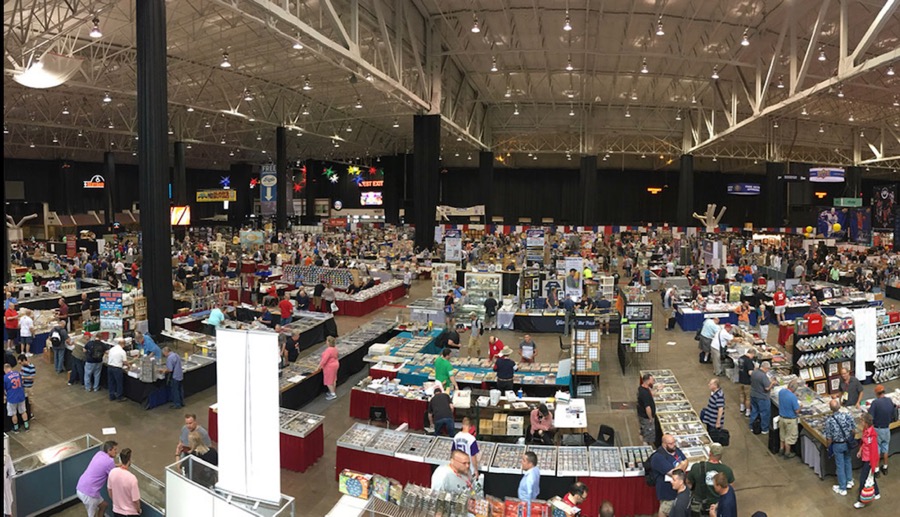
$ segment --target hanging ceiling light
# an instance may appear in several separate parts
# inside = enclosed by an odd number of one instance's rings
[[[35,148],[35,145],[33,141],[32,141],[29,146],[31,148]]]
[[[77,136],[80,137],[84,136],[83,135],[83,131],[84,130],[80,129],[79,128]]]
[[[258,132],[256,135],[256,139],[257,141],[261,141],[262,139],[262,137],[260,133]]]
[[[742,46],[749,46],[750,42],[749,43],[748,29],[745,29],[742,36],[741,43]]]
[[[491,72],[497,72],[498,70],[496,58],[495,56],[492,56],[492,59]]]
[[[803,106],[802,110],[801,111],[801,115],[803,116],[807,116],[808,114],[808,112],[806,106]]]
[[[854,117],[852,113],[850,113],[848,119],[849,122],[853,122],[855,121]]]
[[[9,134],[9,132],[8,128],[6,124],[4,124],[4,126],[3,130],[4,134]]]
[[[570,153],[567,153],[566,156],[567,160],[570,161],[571,161],[572,157]]]
[[[692,93],[691,104],[697,104],[696,96],[693,94]]]
[[[302,50],[304,45],[300,42],[299,33],[297,39],[295,39],[293,43],[292,48],[296,50]]]
[[[108,129],[114,129],[114,125],[110,118],[110,120],[108,122]]]
[[[473,25],[471,29],[472,34],[473,33],[480,33],[481,29],[480,29],[478,20],[477,16],[474,12],[473,15]]]
[[[656,32],[657,37],[658,36],[664,36],[665,34],[662,21],[662,20],[661,16],[658,20]]]
[[[53,143],[57,143],[59,142],[58,138],[54,133],[52,140]]]
[[[188,106],[186,110],[188,112],[194,112],[194,108],[192,106]]]
[[[357,97],[356,102],[354,106],[355,109],[362,109],[363,107],[360,97]]]
[[[302,109],[301,113],[305,116],[310,114],[309,110],[308,105],[304,104],[302,107]]]
[[[187,149],[192,149],[192,146],[189,142],[186,146]]]
[[[512,90],[508,87],[504,95],[505,98],[510,98],[512,94],[511,91]]]
[[[824,47],[820,46],[819,49],[818,61],[823,62],[827,60],[826,53],[825,55]]]
[[[63,115],[69,115],[70,113],[68,105],[64,105],[62,112]]]
[[[897,98],[899,97],[895,95],[893,99],[893,106],[898,107],[896,106],[900,106],[900,98]]]
[[[514,112],[513,114],[517,116],[518,115],[520,114],[519,109],[517,103],[514,108]]]
[[[233,157],[235,155],[234,150],[230,150],[229,152],[229,156]]]
[[[208,121],[206,121],[204,125],[205,128],[211,128],[211,123]]]
[[[99,18],[95,17],[92,21],[94,25],[88,35],[92,38],[97,39],[102,37],[102,33],[99,27]]]
[[[893,66],[891,66],[893,65],[889,66],[886,72],[886,75],[890,76],[894,76],[895,74],[895,72]]]
[[[624,115],[626,118],[630,118],[631,116],[630,111],[627,107]]]
[[[569,54],[567,62],[566,69],[568,71],[573,71],[574,69],[572,62],[571,54]]]
[[[647,74],[649,72],[647,63],[646,58],[643,58],[640,72],[643,74]]]
[[[533,156],[533,160],[537,160],[538,158],[537,154],[534,154]]]
[[[253,101],[253,96],[248,88],[245,88],[242,95],[243,96],[243,100],[248,102]]]
[[[712,159],[713,162],[717,162],[717,156],[714,155]]]
[[[641,159],[646,159],[646,154],[643,154],[642,152]]]
[[[824,133],[825,132],[824,127],[824,125],[820,124],[818,132],[820,133]]]
[[[347,126],[345,131],[348,132],[352,132],[353,130],[352,125],[348,122]]]
[[[631,95],[631,97],[630,97],[632,101],[637,101],[638,99],[638,97],[636,93],[636,90],[632,90]]]
[[[776,119],[773,124],[773,126],[774,128],[778,128],[779,126],[777,119]]]
[[[393,128],[399,128],[400,124],[399,125],[399,120],[396,118],[395,118],[392,125]]]
[[[842,88],[842,86],[839,86],[838,89],[837,93],[837,97],[842,98],[844,98],[844,94]]]
[[[220,141],[221,146],[226,144],[226,140],[224,136],[223,136]]]
[[[105,103],[110,103],[112,100],[109,92],[107,91],[106,91],[102,100]]]
[[[569,116],[575,116],[575,113],[574,108],[570,108]]]
[[[467,153],[467,160],[471,161],[472,160],[472,156],[470,152],[468,155]]]
[[[675,121],[681,121],[682,119],[681,110],[677,111],[675,119],[677,120]]]
[[[229,60],[229,56],[227,52],[223,52],[222,56],[222,60],[220,64],[221,69],[222,68],[229,68],[232,66]]]
[[[570,18],[568,9],[567,11],[566,9],[565,21],[563,26],[563,30],[566,31],[571,31],[572,29]]]
[[[718,69],[717,65],[714,65],[713,71],[711,77],[712,79],[717,80],[719,79]]]
[[[785,86],[783,80],[783,76],[779,76],[778,82],[777,84],[777,88],[782,89],[784,89]]]
[[[312,87],[309,79],[307,75],[304,78],[304,83],[302,88],[304,91],[308,91],[312,90]]]

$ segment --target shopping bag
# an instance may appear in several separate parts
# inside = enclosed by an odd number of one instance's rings
[[[330,309],[331,307],[331,312],[334,313],[338,312],[339,308],[336,302],[331,302]]]

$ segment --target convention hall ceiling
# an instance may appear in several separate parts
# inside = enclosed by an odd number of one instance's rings
[[[276,126],[288,127],[289,159],[324,158],[352,161],[412,150],[412,114],[441,114],[443,162],[448,166],[475,164],[480,150],[492,150],[503,165],[555,167],[583,155],[595,155],[617,167],[672,168],[682,153],[694,154],[700,166],[728,170],[759,170],[766,160],[869,166],[872,174],[894,175],[900,160],[900,0],[567,0],[174,0],[167,2],[169,139],[189,143],[188,166],[226,168],[235,160],[261,162],[274,158]],[[135,0],[9,0],[4,2],[4,156],[98,161],[111,149],[123,163],[136,161],[136,95]],[[46,76],[64,80],[61,85],[39,89]]]

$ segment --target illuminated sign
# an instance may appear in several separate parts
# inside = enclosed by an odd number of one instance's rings
[[[727,193],[733,195],[744,195],[748,196],[759,195],[761,192],[761,188],[760,184],[750,183],[732,183],[727,185]]]
[[[95,175],[89,180],[83,182],[83,188],[90,189],[100,189],[105,188],[105,179],[100,175]]]
[[[823,182],[827,183],[836,182],[845,182],[845,170],[840,168],[810,168],[809,181],[812,182]]]
[[[382,180],[365,180],[359,182],[359,186],[362,187],[383,187],[384,181]]]
[[[170,224],[174,226],[186,226],[191,224],[191,215],[190,206],[172,206],[170,209]]]
[[[226,189],[218,189],[216,190],[202,190],[196,192],[196,202],[211,202],[236,201],[236,190]]]

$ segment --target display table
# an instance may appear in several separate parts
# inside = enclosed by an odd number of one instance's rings
[[[585,483],[588,489],[588,498],[581,506],[583,515],[599,515],[600,507],[603,501],[609,500],[615,509],[616,515],[626,516],[645,515],[656,515],[659,506],[654,487],[646,485],[643,476],[638,477],[613,477],[609,478],[591,477],[577,477],[578,481]]]
[[[540,315],[524,313],[516,313],[513,318],[513,329],[517,331],[532,333],[565,333],[565,315]],[[576,315],[575,320],[575,329],[592,329],[597,327],[596,316]],[[612,332],[614,326],[619,327],[612,322],[618,318],[611,318],[610,329]]]
[[[375,473],[395,479],[404,485],[414,483],[423,486],[430,487],[433,468],[431,464],[410,461],[393,457],[356,450],[338,446],[336,450],[336,465],[334,477],[336,481],[341,471],[345,469],[349,469],[365,473]]]
[[[401,397],[376,393],[356,388],[352,388],[350,396],[350,417],[367,421],[369,417],[369,408],[373,406],[385,407],[389,419],[393,427],[405,422],[411,430],[424,430],[424,421],[429,401],[418,399],[409,399]]]
[[[727,323],[734,324],[738,324],[737,314],[733,312],[706,312],[694,310],[683,306],[676,306],[675,316],[677,325],[684,331],[688,331],[695,332],[701,328],[705,320],[711,318],[718,317],[722,326]],[[757,318],[755,312],[751,310],[750,317],[750,325],[755,327]]]
[[[372,379],[386,378],[391,380],[396,378],[398,371],[381,370],[370,366],[369,375]]]
[[[360,317],[370,313],[380,308],[384,307],[405,296],[406,292],[405,287],[401,284],[387,291],[363,301],[343,300],[336,300],[339,315]]]

